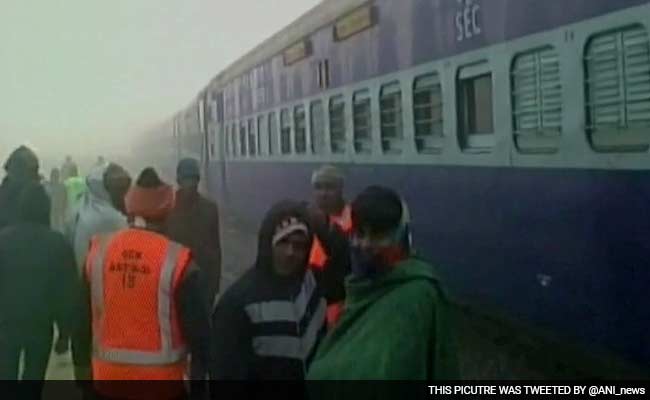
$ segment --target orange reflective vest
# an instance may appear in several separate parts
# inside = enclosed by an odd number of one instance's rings
[[[190,251],[158,234],[142,230],[128,229],[109,236],[100,236],[93,238],[86,266],[86,275],[91,291],[93,344],[93,377],[97,391],[106,396],[114,398],[117,385],[101,381],[163,380],[180,382],[174,386],[165,386],[164,393],[153,393],[147,398],[170,398],[182,395],[183,388],[182,381],[186,370],[187,346],[181,330],[175,297],[178,287],[191,260]],[[116,397],[131,397],[124,393]]]
[[[324,270],[328,257],[323,245],[319,239],[315,235],[310,255],[309,264],[311,268],[318,270]],[[336,224],[343,232],[346,236],[350,237],[353,228],[352,224],[351,209],[352,208],[347,204],[339,215],[333,215],[329,216],[330,223]],[[342,302],[328,305],[327,314],[327,321],[328,327],[332,328],[342,315],[343,306]]]

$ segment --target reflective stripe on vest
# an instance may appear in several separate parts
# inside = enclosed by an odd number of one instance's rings
[[[183,246],[170,241],[162,269],[158,286],[158,321],[160,329],[161,348],[158,353],[143,351],[106,348],[102,346],[97,333],[93,333],[93,353],[95,357],[103,361],[124,364],[147,365],[167,365],[177,363],[183,360],[187,353],[185,348],[174,349],[172,343],[171,301],[173,294],[173,280],[176,262]],[[104,267],[106,263],[106,256],[111,242],[114,236],[99,237],[99,247],[92,264],[92,270],[90,275],[91,281],[93,308],[99,320],[103,317],[104,309]]]

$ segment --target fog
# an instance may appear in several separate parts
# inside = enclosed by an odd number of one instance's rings
[[[100,154],[119,154],[124,151],[133,135],[160,121],[187,104],[208,81],[231,62],[317,4],[319,0],[126,0],[100,1],[75,0],[1,0],[0,24],[0,161],[17,145],[27,144],[36,149],[42,159],[44,170],[60,163],[66,154],[71,154],[83,164],[91,163]]]

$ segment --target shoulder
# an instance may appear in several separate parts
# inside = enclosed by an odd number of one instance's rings
[[[233,308],[240,308],[242,309],[248,304],[255,301],[258,285],[258,271],[253,267],[247,271],[230,286],[224,293],[219,300],[219,304],[224,307]]]

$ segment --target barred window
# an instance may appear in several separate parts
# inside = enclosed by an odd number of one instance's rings
[[[281,128],[280,134],[281,136],[281,154],[291,154],[291,123],[288,109],[283,109],[281,112],[280,122]]]
[[[384,153],[401,153],[403,141],[403,126],[402,103],[402,97],[401,88],[398,82],[385,85],[381,88],[380,99],[381,140],[382,142],[382,149]]]
[[[245,157],[247,153],[246,150],[247,144],[246,127],[244,122],[240,122],[240,134],[239,138],[240,152],[241,157]]]
[[[562,92],[559,57],[557,51],[551,47],[546,47],[518,55],[514,58],[511,71],[513,117],[515,141],[518,150],[523,153],[555,153],[559,148],[562,124]]]
[[[258,138],[258,150],[260,155],[264,155],[268,154],[268,146],[265,150],[264,146],[268,144],[268,127],[265,121],[265,117],[266,116],[262,115],[257,118]]]
[[[364,153],[368,154],[372,152],[372,142],[371,129],[372,125],[371,118],[371,100],[369,90],[364,90],[355,93],[353,103],[354,141],[355,153]]]
[[[322,101],[318,100],[311,103],[310,108],[310,117],[311,139],[312,152],[315,154],[323,154],[325,151],[325,120],[324,109]]]
[[[459,141],[463,150],[477,151],[482,152],[490,149],[495,145],[493,114],[493,101],[492,74],[486,62],[461,68],[459,71],[457,85],[458,93],[457,97],[458,105]]]
[[[237,137],[237,128],[235,124],[231,124],[231,147],[232,145],[231,153],[233,157],[233,158],[237,158],[238,154]]]
[[[256,156],[257,152],[257,136],[254,124],[254,120],[249,118],[248,123],[248,145],[249,155],[253,157]]]
[[[345,131],[345,103],[343,97],[339,95],[330,99],[330,108],[329,112],[330,128],[330,141],[332,153],[339,154],[345,153],[346,144]]]
[[[230,139],[230,128],[231,127],[227,126],[225,128],[225,133],[224,137],[225,143],[225,148],[226,156],[230,157],[231,156]]]
[[[297,154],[302,154],[306,153],[307,149],[306,140],[306,121],[305,110],[304,106],[301,105],[294,108],[295,139],[295,150]]]
[[[646,151],[650,144],[650,135],[647,130],[650,126],[650,55],[648,35],[644,27],[637,25],[631,27],[593,36],[588,42],[585,53],[587,130],[593,148],[598,151]]]
[[[443,105],[442,90],[438,73],[433,73],[417,77],[414,82],[413,97],[415,140],[416,148],[419,153],[428,154],[438,153],[442,150],[443,142]]]
[[[279,133],[277,117],[276,113],[269,113],[269,121],[268,119],[269,127],[269,154],[272,155],[278,154]]]

